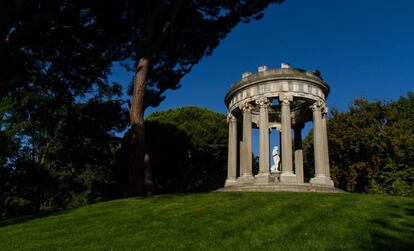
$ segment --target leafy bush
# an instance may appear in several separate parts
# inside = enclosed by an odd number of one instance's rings
[[[159,112],[155,112],[146,118],[146,127],[148,151],[149,151],[153,173],[153,179],[158,192],[210,191],[223,186],[226,177],[227,163],[227,140],[228,136],[226,118],[224,115],[209,110],[204,108],[194,107],[185,107]]]
[[[365,99],[361,98],[356,99],[350,107],[348,112],[333,110],[328,121],[328,133],[331,170],[331,175],[336,185],[344,190],[352,192],[373,192],[407,196],[414,196],[414,93],[408,93],[408,97],[403,97],[393,102],[385,102],[381,101],[369,102]],[[308,166],[313,164],[310,157],[313,153],[310,137],[305,140],[305,158]]]

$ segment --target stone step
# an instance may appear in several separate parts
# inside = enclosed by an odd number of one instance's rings
[[[344,191],[340,189],[334,187],[330,187],[312,184],[285,184],[277,183],[275,184],[265,184],[261,185],[257,184],[239,186],[235,185],[236,186],[230,186],[216,190],[216,191],[221,192],[229,192],[233,191],[246,192],[313,192],[336,193],[344,193]]]

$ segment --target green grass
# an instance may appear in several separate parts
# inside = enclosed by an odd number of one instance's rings
[[[51,215],[34,218],[18,219],[0,222],[0,250],[384,250],[414,250],[414,198],[373,195],[344,194],[290,193],[210,193],[204,194],[170,195],[109,201]]]

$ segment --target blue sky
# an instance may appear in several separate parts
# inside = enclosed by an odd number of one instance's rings
[[[182,80],[180,89],[166,92],[167,99],[158,107],[147,109],[146,115],[156,111],[185,106],[198,106],[205,107],[225,114],[227,110],[224,104],[224,97],[232,84],[241,78],[241,74],[246,71],[256,72],[258,66],[265,65],[271,68],[280,67],[280,62],[288,62],[292,67],[319,71],[331,87],[331,92],[327,100],[328,106],[346,110],[351,101],[357,97],[364,96],[371,100],[380,99],[394,99],[404,95],[409,91],[414,91],[414,1],[406,0],[385,1],[381,0],[353,0],[343,1],[321,0],[287,0],[283,4],[270,6],[266,11],[263,19],[247,24],[239,24],[217,47],[212,56],[206,57]],[[120,82],[126,89],[133,76],[115,67],[111,80]]]

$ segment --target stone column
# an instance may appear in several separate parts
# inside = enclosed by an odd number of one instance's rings
[[[278,130],[279,136],[279,156],[282,156],[282,150],[283,152],[282,145],[282,137],[281,126],[276,130]],[[281,166],[280,169],[281,171]]]
[[[240,138],[238,138],[239,147],[238,152],[239,161],[238,166],[239,170],[239,178],[244,172],[244,155],[243,157],[244,150],[244,146],[243,137],[241,134]],[[241,133],[242,135],[242,132]]]
[[[310,183],[325,185],[331,186],[331,182],[330,178],[325,175],[326,171],[325,170],[325,156],[324,143],[322,113],[322,108],[325,103],[321,101],[317,101],[312,105],[313,115],[313,135],[314,151],[315,173],[315,177],[310,180]]]
[[[225,183],[225,186],[230,186],[236,183],[237,169],[237,121],[233,114],[229,113],[227,119],[229,126],[228,148],[228,172],[227,179]]]
[[[294,129],[295,153],[294,151],[295,163],[295,173],[297,178],[297,182],[300,183],[304,183],[304,179],[303,160],[303,154],[302,141],[302,137],[301,133],[304,126],[303,124],[298,124]]]
[[[264,97],[256,100],[256,104],[258,104],[260,108],[259,133],[259,147],[260,152],[259,161],[259,173],[257,177],[256,182],[266,183],[270,182],[269,175],[270,170],[269,159],[270,159],[269,152],[269,127],[268,108],[270,104],[268,98]]]
[[[332,181],[332,187],[333,185],[333,181],[331,180],[330,173],[329,153],[328,137],[327,130],[327,126],[326,122],[327,122],[326,118],[328,110],[328,109],[325,104],[324,108],[323,106],[322,115],[322,124],[323,134],[324,152],[324,156],[325,176],[330,180],[327,182],[331,183]]]
[[[280,98],[281,104],[281,119],[282,149],[282,159],[281,157],[282,165],[282,172],[280,178],[281,183],[297,183],[296,176],[293,172],[292,157],[292,148],[291,125],[290,102],[293,100],[291,96],[284,96]]]
[[[243,107],[243,146],[241,154],[242,165],[240,178],[245,179],[251,179],[253,178],[252,173],[252,116],[251,111],[253,107],[250,103],[245,103]]]

